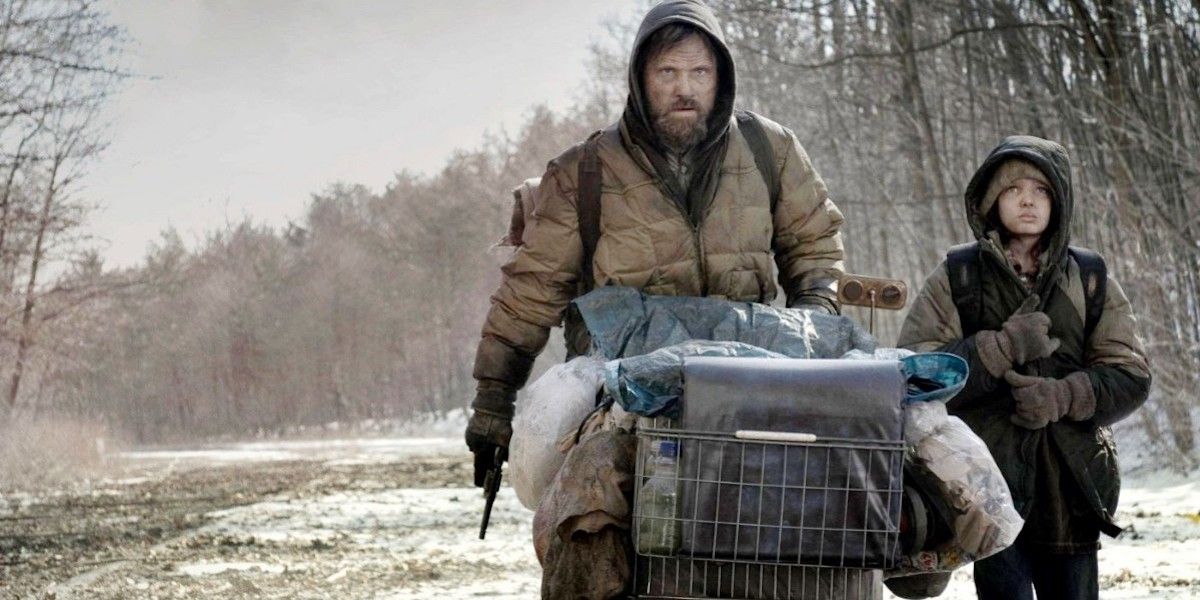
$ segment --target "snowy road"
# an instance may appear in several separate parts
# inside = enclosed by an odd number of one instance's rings
[[[198,523],[134,556],[103,562],[45,589],[57,598],[354,598],[459,600],[468,598],[537,599],[540,574],[529,540],[532,514],[520,506],[511,490],[505,487],[497,501],[486,541],[477,540],[481,500],[479,491],[461,485],[470,469],[457,439],[264,443],[190,450],[128,453],[123,459],[152,477],[182,469],[202,470],[237,463],[242,477],[254,477],[256,471],[279,461],[307,475],[258,500],[205,513]],[[1200,598],[1200,482],[1155,473],[1132,478],[1125,483],[1119,520],[1133,526],[1121,540],[1107,541],[1101,555],[1102,598]],[[968,568],[957,573],[944,599],[975,598]]]

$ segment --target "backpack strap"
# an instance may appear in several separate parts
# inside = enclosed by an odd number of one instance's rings
[[[1085,319],[1084,328],[1085,340],[1089,339],[1102,315],[1107,293],[1107,268],[1103,257],[1095,251],[1080,247],[1070,246],[1067,251],[1079,266],[1085,300]]]
[[[954,246],[947,252],[946,261],[952,298],[958,312],[963,336],[965,338],[979,331],[982,312],[981,266],[979,245],[977,241]]]
[[[579,231],[582,244],[580,295],[587,293],[595,287],[593,268],[593,261],[600,234],[601,194],[601,185],[602,181],[601,166],[598,154],[598,138],[601,132],[592,133],[583,146],[583,156],[578,164],[577,183],[577,212]]]
[[[757,167],[767,185],[770,196],[770,211],[773,216],[781,193],[779,173],[776,163],[774,151],[770,143],[764,126],[759,118],[752,112],[745,110],[737,110],[736,115],[737,123],[751,150]]]

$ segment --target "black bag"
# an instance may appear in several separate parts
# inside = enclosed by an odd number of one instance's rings
[[[899,558],[898,535],[902,492],[904,375],[896,361],[727,358],[697,358],[685,360],[683,410],[680,422],[680,488],[681,554],[699,558],[863,568],[890,568]],[[743,430],[814,434],[814,442],[787,442],[735,439],[728,435]]]

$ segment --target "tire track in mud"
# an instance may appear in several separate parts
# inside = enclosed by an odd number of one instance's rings
[[[287,501],[349,489],[366,482],[372,486],[439,486],[459,479],[463,461],[459,458],[427,457],[395,463],[329,464],[321,460],[197,467],[130,484],[108,482],[72,490],[48,490],[24,495],[22,503],[6,511],[0,502],[0,556],[0,597],[90,598],[197,597],[189,592],[160,594],[137,582],[143,578],[127,574],[170,575],[175,565],[212,555],[229,554],[244,543],[232,538],[194,536],[220,512],[269,501]],[[321,551],[320,543],[309,550]]]

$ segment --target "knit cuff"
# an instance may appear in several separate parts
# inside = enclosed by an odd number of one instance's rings
[[[481,381],[488,380],[494,380],[507,385],[514,391],[524,386],[532,369],[535,357],[516,349],[492,337],[486,336],[481,338],[476,354],[473,371],[474,378]]]
[[[976,349],[979,359],[989,373],[996,378],[1002,378],[1005,372],[1012,368],[1011,349],[1007,336],[992,330],[981,330],[975,335]]]
[[[1087,420],[1093,416],[1096,408],[1096,399],[1091,380],[1087,373],[1083,371],[1078,371],[1062,379],[1068,386],[1071,399],[1070,407],[1067,412],[1066,416],[1069,420],[1078,421]]]
[[[483,379],[478,382],[476,396],[471,405],[474,412],[508,420],[513,419],[516,394],[516,389],[505,383],[495,380]]]

